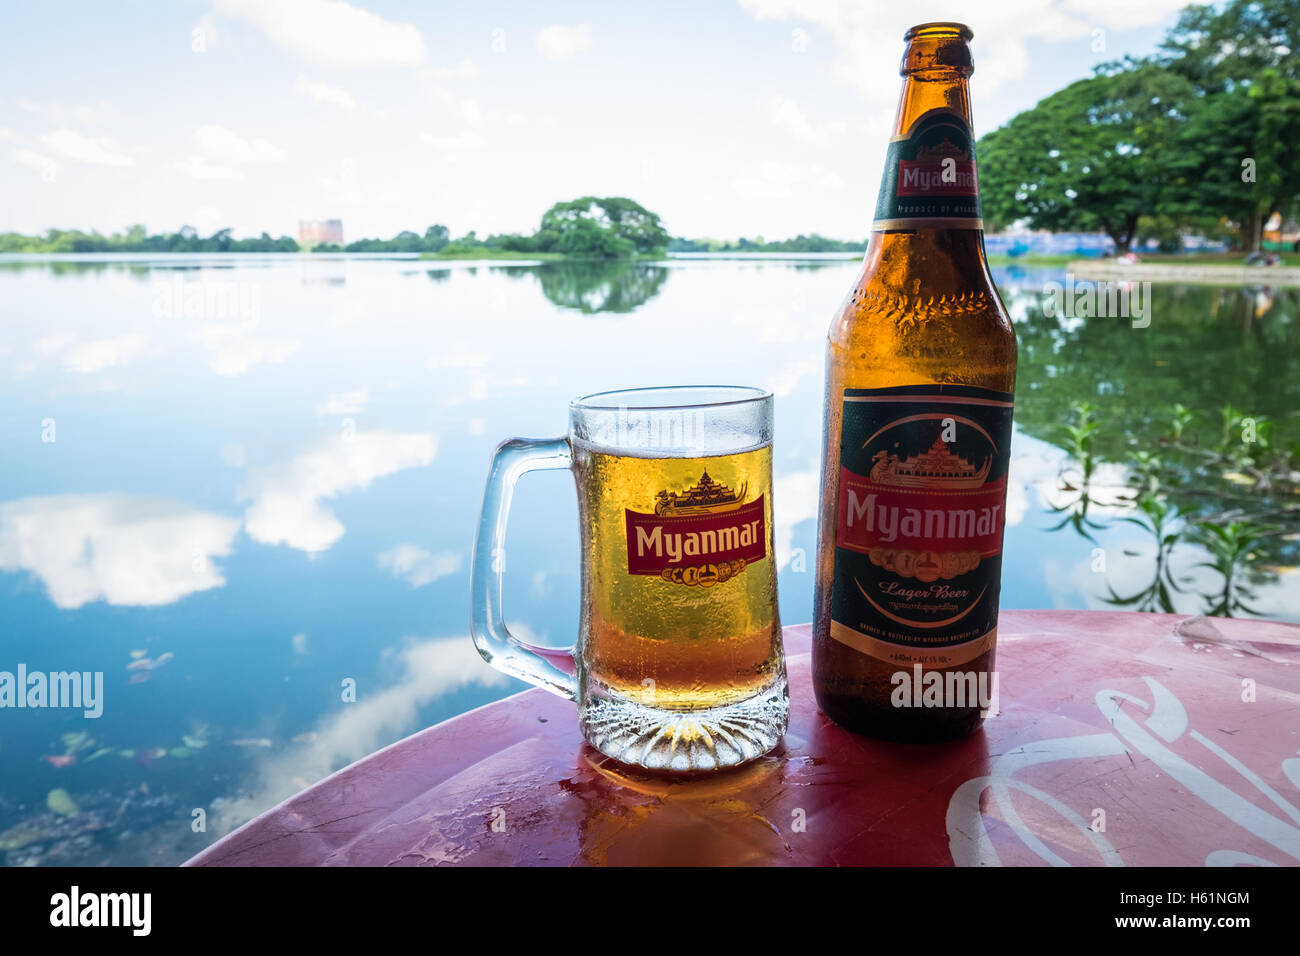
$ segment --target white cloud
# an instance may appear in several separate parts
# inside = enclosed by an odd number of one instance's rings
[[[819,377],[824,373],[824,362],[822,358],[810,356],[805,358],[796,359],[788,363],[774,374],[766,379],[767,386],[777,398],[787,397],[795,391],[803,379],[810,376]]]
[[[148,337],[140,334],[128,334],[111,338],[81,343],[70,348],[64,356],[64,361],[67,368],[77,372],[86,373],[98,371],[110,367],[125,364],[143,351],[149,342]]]
[[[482,127],[486,122],[484,110],[478,99],[471,97],[464,97],[459,99],[459,107],[461,116],[467,124],[473,127]]]
[[[217,374],[229,377],[239,376],[255,365],[266,362],[279,363],[298,350],[301,344],[296,340],[280,340],[256,336],[252,330],[258,325],[254,319],[241,322],[210,323],[201,327],[197,336],[203,347],[211,353],[210,366]]]
[[[324,415],[350,415],[357,414],[363,411],[369,400],[368,388],[364,387],[355,391],[331,394],[323,404],[317,406],[317,413]]]
[[[447,351],[431,356],[427,363],[428,368],[435,370],[460,369],[477,369],[486,366],[492,357],[487,353],[473,350],[463,343]]]
[[[288,156],[282,149],[261,138],[247,139],[222,126],[214,124],[205,124],[194,131],[192,138],[195,144],[212,159],[235,164],[266,162],[283,162]]]
[[[472,130],[467,130],[452,136],[440,137],[424,132],[420,137],[421,141],[433,146],[437,149],[447,151],[458,152],[480,150],[486,147],[487,141],[483,136]]]
[[[849,128],[845,121],[830,121],[820,124],[813,123],[793,99],[785,96],[777,95],[770,100],[770,115],[773,125],[800,141],[819,147],[829,147]]]
[[[90,138],[65,127],[41,137],[42,141],[51,149],[69,158],[83,163],[116,167],[129,167],[135,165],[134,160],[116,149],[108,141]]]
[[[348,492],[366,489],[373,480],[408,468],[428,466],[436,455],[437,437],[426,433],[359,432],[323,440],[315,447],[282,464],[255,471],[241,488],[241,498],[252,500],[246,512],[246,532],[255,540],[269,544],[283,544],[308,552],[325,551],[343,535],[345,528],[323,501]]]
[[[318,103],[335,107],[348,111],[354,110],[357,104],[352,94],[340,88],[333,87],[322,81],[313,81],[304,76],[298,76],[295,85],[296,92],[309,98]]]
[[[433,104],[452,114],[454,118],[448,122],[459,121],[470,127],[481,128],[489,122],[489,115],[477,98],[470,96],[465,96],[439,85],[434,84],[425,86],[424,94]],[[493,113],[491,119],[496,122],[505,122],[505,115]]]
[[[301,656],[307,654],[309,649],[309,636],[305,633],[296,633],[291,638],[291,645],[295,654]]]
[[[226,584],[212,558],[228,556],[240,524],[237,519],[198,510],[174,500],[117,493],[36,496],[0,504],[0,570],[29,572],[43,582],[52,601],[60,608],[71,609],[99,599],[115,605],[155,606],[170,603],[187,595]]]
[[[119,124],[130,121],[114,104],[103,99],[92,105],[74,105],[70,107],[55,103],[41,103],[21,98],[15,99],[15,105],[22,110],[42,117],[59,127],[71,125],[102,126],[112,124]]]
[[[55,355],[73,342],[76,338],[75,334],[68,332],[60,332],[36,340],[33,345],[35,351],[39,354],[45,356]]]
[[[1118,31],[1131,30],[1161,22],[1165,17],[1190,5],[1196,5],[1196,0],[1189,4],[1186,0],[1146,0],[1142,3],[1133,3],[1128,0],[1063,0],[1061,7],[1065,10],[1078,15],[1088,23]]]
[[[192,154],[185,161],[176,163],[176,168],[192,178],[200,180],[240,180],[244,178],[243,173],[230,167],[212,163],[202,157]]]
[[[228,225],[228,221],[224,213],[215,207],[205,205],[196,209],[189,218],[200,236],[210,235],[218,229]]]
[[[58,164],[53,158],[29,149],[15,149],[11,155],[14,161],[35,171],[45,179],[52,180],[57,176]]]
[[[1029,67],[1027,40],[1058,42],[1089,36],[1098,28],[1120,31],[1163,22],[1170,14],[1186,5],[1186,0],[1152,0],[1139,4],[1123,0],[968,0],[961,8],[961,19],[975,28],[973,46],[978,80],[972,92],[983,98],[1023,76]],[[922,0],[905,5],[871,4],[855,0],[738,0],[757,20],[789,20],[816,25],[832,33],[835,53],[832,65],[833,75],[867,101],[884,107],[893,104],[898,85],[880,83],[882,62],[896,63],[901,53],[905,29],[920,22],[952,19],[953,7],[938,0]]]
[[[299,790],[413,730],[421,708],[440,697],[468,686],[504,688],[510,678],[484,663],[468,636],[413,641],[394,655],[402,670],[397,682],[381,690],[362,694],[359,701],[325,717],[311,734],[301,735],[304,742],[285,752],[267,757],[258,769],[257,779],[239,790],[240,796],[216,800],[212,817],[218,832],[227,832]]]
[[[774,529],[774,544],[778,569],[786,567],[793,555],[793,539],[795,527],[803,522],[817,517],[820,500],[820,477],[816,468],[803,471],[788,473],[775,478],[773,491]],[[813,571],[813,557],[807,554],[805,570]]]
[[[254,25],[279,44],[313,58],[342,65],[363,67],[420,65],[427,59],[427,48],[421,33],[413,25],[388,20],[339,0],[214,0],[214,8],[219,13]]]
[[[414,544],[404,543],[377,556],[378,565],[409,584],[414,589],[459,572],[462,562],[461,554],[453,552],[445,552],[435,555]]]
[[[476,79],[479,75],[477,65],[471,58],[462,58],[452,67],[431,67],[426,70],[426,76],[441,81],[447,81],[460,80],[464,81]]]
[[[766,160],[745,168],[732,184],[738,194],[747,200],[774,200],[791,199],[815,193],[839,192],[844,186],[842,178],[835,172],[819,164],[792,164]]]
[[[542,29],[538,34],[536,40],[536,47],[539,53],[548,59],[558,61],[568,59],[592,46],[592,33],[589,25],[585,24],[570,26],[555,24]]]
[[[365,211],[392,206],[408,199],[391,186],[394,169],[384,162],[370,162],[364,167],[352,157],[344,156],[339,161],[338,176],[330,175],[321,176],[318,181],[322,190],[322,196],[318,201],[326,207],[353,206],[365,207]]]

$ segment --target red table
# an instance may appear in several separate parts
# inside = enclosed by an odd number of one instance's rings
[[[676,781],[627,771],[581,741],[572,704],[538,689],[525,692],[421,731],[338,772],[235,831],[189,861],[188,865],[576,865],[595,864],[1171,865],[1298,864],[1300,852],[1300,626],[1266,622],[1085,611],[1003,611],[999,637],[1000,710],[975,736],[947,745],[903,745],[863,739],[834,725],[816,709],[810,683],[809,626],[785,629],[792,698],[790,729],[776,752],[746,767],[703,779]]]

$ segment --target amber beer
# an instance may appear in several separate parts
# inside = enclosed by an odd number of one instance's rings
[[[881,738],[922,741],[957,737],[978,728],[994,663],[1016,350],[1016,338],[987,269],[967,82],[973,71],[969,27],[954,23],[927,23],[908,30],[901,71],[904,78],[871,236],[859,278],[828,331],[824,453],[814,616],[813,673],[816,698],[824,713],[850,729]]]
[[[776,597],[776,571],[772,553],[771,454],[770,445],[742,453],[698,458],[628,456],[574,443],[585,572],[583,590],[585,630],[580,661],[586,676],[607,694],[667,710],[700,711],[752,699],[782,677],[782,655]]]

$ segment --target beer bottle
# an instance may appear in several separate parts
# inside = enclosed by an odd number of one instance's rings
[[[906,32],[902,89],[866,256],[854,287],[831,324],[828,340],[823,469],[814,615],[813,678],[819,708],[840,725],[877,738],[918,741],[953,738],[974,731],[997,691],[994,662],[1016,353],[1015,335],[991,278],[985,257],[968,89],[971,29],[958,23],[925,23]]]

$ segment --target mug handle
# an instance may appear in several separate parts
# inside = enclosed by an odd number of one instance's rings
[[[530,471],[572,469],[572,450],[566,437],[548,440],[510,439],[499,445],[494,452],[485,489],[479,526],[471,563],[471,635],[481,656],[494,668],[571,700],[577,700],[575,646],[557,649],[536,646],[520,640],[510,632],[505,622],[502,605],[506,528],[514,487],[519,477]]]

